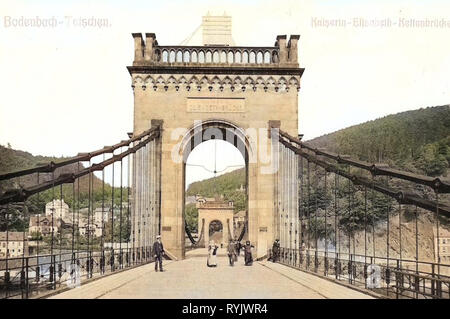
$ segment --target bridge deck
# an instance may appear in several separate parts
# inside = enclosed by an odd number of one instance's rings
[[[336,298],[373,298],[368,295],[315,276],[282,265],[269,262],[256,262],[250,267],[244,266],[242,254],[234,267],[230,267],[226,256],[222,253],[218,258],[218,267],[209,269],[206,265],[206,253],[204,249],[188,252],[188,258],[181,261],[166,261],[163,265],[166,271],[162,273],[154,271],[154,264],[149,264],[109,276],[53,296],[51,298],[85,299],[90,298],[183,298],[195,299],[208,298],[214,299],[219,298],[283,298],[296,299],[303,298],[307,299]]]

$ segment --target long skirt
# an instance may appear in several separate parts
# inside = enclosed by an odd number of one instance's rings
[[[247,266],[251,266],[253,262],[252,255],[251,253],[247,252],[245,252],[245,265]]]
[[[235,259],[234,255],[232,254],[228,254],[229,259],[229,263],[232,267],[234,265]]]
[[[216,267],[217,265],[217,255],[209,254],[207,260],[207,266],[210,267]]]

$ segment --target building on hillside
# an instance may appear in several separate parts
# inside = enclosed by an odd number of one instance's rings
[[[68,204],[65,203],[63,198],[62,200],[58,199],[54,199],[54,200],[46,204],[45,211],[45,215],[50,217],[53,215],[54,220],[55,219],[61,219],[66,223],[71,223],[72,221],[72,217],[69,208]]]
[[[223,201],[223,195],[219,197],[215,198],[216,197],[204,197],[200,195],[197,194],[196,197],[196,207],[199,208],[204,204],[206,203],[221,202]]]
[[[99,207],[94,210],[94,221],[95,223],[100,225],[109,221],[110,217],[110,211],[111,211],[109,207],[103,207],[105,208]]]
[[[44,236],[52,235],[51,234],[52,232],[57,234],[58,228],[55,223],[53,227],[51,217],[47,216],[34,215],[36,216],[30,216],[29,229],[29,233],[31,234],[35,233],[39,233]]]
[[[123,220],[127,215],[131,213],[131,211],[129,211],[128,202],[124,202],[123,204],[122,202],[122,206],[118,205],[115,205],[114,207],[112,216],[114,220],[119,220],[121,215]],[[112,212],[111,208],[109,208],[108,217],[108,219],[104,221],[107,222],[111,220],[111,212]]]
[[[450,231],[441,227],[439,230],[439,239],[436,235],[436,230],[434,233],[434,250],[435,262],[438,263],[446,264],[450,264]]]
[[[245,223],[246,219],[246,211],[240,211],[236,213],[234,213],[233,220],[235,227],[236,228]]]
[[[115,242],[113,243],[109,242],[105,242],[103,245],[104,248],[107,249],[112,249],[116,250],[123,249],[131,248],[132,246],[132,244],[128,242]]]
[[[75,212],[75,219],[74,224],[77,224],[78,220],[78,214],[79,216],[79,223],[81,224],[83,220],[87,220],[88,218],[96,224],[101,226],[102,222],[107,223],[111,221],[113,215],[114,220],[119,220],[122,213],[122,219],[125,219],[127,215],[131,213],[129,210],[128,202],[123,202],[121,207],[120,205],[114,205],[114,213],[112,214],[112,209],[108,204],[101,208],[101,204],[97,203],[100,207],[95,208],[93,211],[88,208],[82,208]]]
[[[78,208],[75,213],[75,217],[74,224],[76,224],[80,222],[82,220],[86,218],[87,218],[89,210],[88,208]]]
[[[89,235],[91,237],[101,237],[103,233],[103,231],[102,224],[94,223],[89,223],[88,224],[86,220],[81,220],[78,227],[80,235],[86,237]]]
[[[187,196],[185,200],[185,204],[187,205],[188,204],[195,204],[197,201],[197,197],[195,196]]]
[[[26,256],[28,255],[28,233],[20,232],[0,232],[0,258],[10,258]]]

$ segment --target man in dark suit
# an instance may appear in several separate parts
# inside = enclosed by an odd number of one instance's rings
[[[229,241],[228,248],[228,252],[229,262],[230,266],[234,266],[234,262],[235,262],[237,257],[235,244],[231,238]]]
[[[246,266],[252,266],[253,261],[252,254],[252,250],[254,247],[254,246],[250,244],[250,241],[246,241],[246,245],[244,247],[245,265]]]
[[[274,263],[278,260],[280,251],[280,246],[279,239],[276,239],[274,243],[273,242],[272,253],[272,262],[274,262]]]
[[[161,241],[161,236],[158,235],[156,238],[157,239],[153,245],[153,251],[155,259],[155,270],[157,273],[158,269],[158,262],[159,264],[159,268],[161,272],[163,272],[162,263],[162,257],[164,253],[164,250],[163,245]]]

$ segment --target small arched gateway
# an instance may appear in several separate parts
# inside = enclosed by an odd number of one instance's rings
[[[140,33],[133,34],[135,49],[133,65],[128,67],[131,76],[134,95],[134,137],[149,129],[153,124],[162,127],[162,132],[149,155],[139,155],[133,164],[137,178],[132,200],[134,207],[132,237],[138,246],[149,246],[157,233],[161,233],[165,249],[173,256],[180,259],[185,255],[184,194],[185,162],[190,151],[201,142],[213,138],[223,139],[235,145],[245,157],[247,176],[248,218],[248,238],[256,248],[256,257],[264,256],[275,237],[278,227],[276,205],[278,201],[276,188],[277,164],[273,162],[270,128],[279,128],[295,137],[298,133],[298,93],[302,71],[297,60],[297,49],[298,35],[291,35],[288,42],[286,35],[278,36],[273,46],[251,47],[239,47],[219,45],[197,46],[159,46],[154,33],[146,33],[144,39]],[[140,179],[151,182],[156,191],[147,196],[141,191]]]
[[[205,247],[212,241],[220,247],[222,243],[224,247],[226,247],[230,239],[234,239],[233,236],[234,229],[233,220],[234,213],[232,204],[219,200],[209,201],[197,205],[198,211],[198,228],[200,232],[203,227],[203,233],[200,238],[199,247]]]

